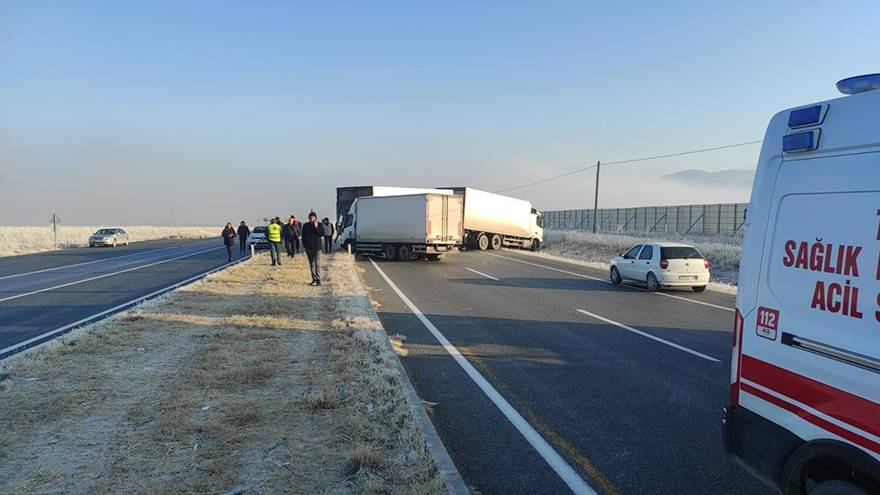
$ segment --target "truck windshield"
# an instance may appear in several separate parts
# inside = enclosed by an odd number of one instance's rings
[[[703,259],[703,256],[696,248],[687,246],[677,246],[673,247],[661,247],[661,259]]]
[[[539,227],[543,228],[543,216],[539,214],[536,218],[536,225]]]

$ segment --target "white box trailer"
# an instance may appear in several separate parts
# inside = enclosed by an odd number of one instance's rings
[[[452,194],[452,191],[427,188],[388,186],[369,185],[367,186],[346,186],[337,188],[336,197],[336,218],[340,225],[344,226],[346,216],[349,212],[354,200],[360,197],[375,196],[393,196],[428,193],[448,194]]]
[[[724,446],[733,459],[751,473],[784,494],[880,494],[880,124],[880,74],[842,80],[837,86],[849,96],[781,111],[770,120],[761,150],[747,216],[733,330],[730,399],[722,417]]]
[[[414,258],[441,259],[446,253],[459,247],[463,233],[463,198],[455,195],[429,193],[395,196],[382,196],[362,197],[355,200],[351,208],[352,223],[344,229],[339,242],[346,248],[351,245],[353,252],[360,254],[380,254],[391,260],[409,260]]]
[[[537,250],[543,242],[542,218],[529,201],[467,187],[446,188],[464,197],[464,244],[468,247],[481,250],[514,247]]]

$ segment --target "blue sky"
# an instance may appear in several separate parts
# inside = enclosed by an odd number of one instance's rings
[[[595,163],[758,139],[772,114],[784,108],[839,96],[833,84],[842,77],[880,71],[876,27],[880,12],[879,2],[615,2],[398,2],[61,2],[0,0],[0,224],[40,224],[55,210],[70,224],[210,224],[318,209],[330,215],[336,186],[360,184],[427,186],[457,184],[495,190]],[[656,186],[658,176],[684,169],[754,168],[758,146],[603,170],[603,207],[747,200],[748,191],[698,191]],[[592,173],[516,191],[542,209],[587,207],[592,201]]]

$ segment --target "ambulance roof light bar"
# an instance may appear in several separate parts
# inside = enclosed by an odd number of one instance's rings
[[[857,94],[873,90],[880,89],[880,73],[874,73],[876,74],[871,74],[856,76],[844,79],[837,83],[837,88],[841,93],[849,95]]]

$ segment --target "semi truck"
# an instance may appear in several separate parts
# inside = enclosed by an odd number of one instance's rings
[[[339,240],[345,250],[350,246],[354,253],[364,255],[380,255],[389,260],[405,261],[424,258],[433,261],[442,259],[447,253],[460,247],[463,231],[463,197],[451,194],[425,193],[395,196],[373,196],[357,198],[352,204]]]
[[[345,223],[345,216],[349,211],[355,199],[362,197],[375,196],[392,196],[412,194],[432,193],[443,194],[451,194],[451,191],[426,188],[400,187],[392,186],[380,186],[371,185],[367,186],[346,186],[337,188],[336,213],[336,218],[340,225]]]
[[[467,187],[448,187],[439,189],[447,189],[464,198],[464,234],[463,243],[466,247],[479,250],[496,249],[503,247],[513,247],[537,250],[543,243],[542,215],[532,207],[531,202]]]

